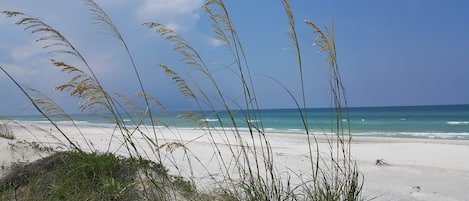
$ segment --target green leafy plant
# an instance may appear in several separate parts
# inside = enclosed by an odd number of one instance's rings
[[[138,173],[141,171],[147,171],[152,170],[154,180],[158,175],[159,184],[159,188],[163,189],[167,185],[172,185],[181,189],[181,192],[190,192],[190,185],[183,179],[179,177],[175,177],[173,183],[166,171],[162,171],[160,166],[150,161],[124,158],[109,154],[103,154],[76,152],[61,152],[55,153],[50,156],[28,164],[18,165],[9,173],[0,180],[0,199],[7,200],[19,199],[24,200],[137,200],[153,196],[156,200],[158,197],[165,198],[165,195],[160,195],[154,194],[150,195],[139,190],[151,181],[139,181]]]

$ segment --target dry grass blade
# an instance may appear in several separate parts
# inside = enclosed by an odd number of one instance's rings
[[[309,158],[311,166],[314,179],[318,178],[317,177],[319,165],[319,146],[316,138],[313,133],[313,137],[316,147],[316,157],[313,156],[313,152],[312,147],[310,136],[310,131],[308,123],[308,118],[306,102],[303,67],[302,62],[301,51],[297,35],[295,21],[294,16],[292,11],[288,0],[283,0],[282,2],[289,20],[289,29],[287,33],[288,37],[290,38],[295,51],[295,55],[297,59],[297,62],[299,70],[300,81],[302,96],[302,100],[303,104],[301,109],[297,102],[297,104],[303,123],[304,129],[305,127],[308,142],[309,154]],[[316,159],[314,163],[314,158]]]
[[[334,29],[332,24],[332,31],[331,31],[326,27],[322,29],[310,20],[304,20],[305,23],[313,28],[313,34],[318,34],[317,38],[315,38],[314,43],[314,44],[318,46],[318,51],[321,52],[327,52],[326,57],[325,59],[328,63],[330,67],[334,67],[337,66],[336,53],[336,49],[334,41]]]
[[[68,64],[62,61],[51,60],[53,64],[57,67],[61,68],[61,71],[77,74],[73,77],[66,83],[61,84],[55,87],[57,90],[70,92],[70,96],[75,96],[81,99],[80,108],[81,110],[85,110],[89,109],[90,111],[95,112],[106,110],[111,110],[112,108],[109,101],[111,99],[94,78],[78,68]]]
[[[187,149],[187,147],[183,144],[179,142],[168,142],[170,143],[166,143],[159,146],[158,149],[166,149],[167,152],[172,153],[178,149],[178,148]]]
[[[331,32],[326,26],[323,30],[311,21],[305,19],[305,23],[313,28],[313,33],[319,35],[315,40],[315,44],[318,45],[318,51],[327,53],[325,59],[328,63],[330,68],[329,79],[330,90],[333,92],[332,94],[335,106],[337,118],[337,131],[341,136],[340,140],[344,140],[344,132],[346,132],[345,128],[349,130],[351,129],[348,121],[346,126],[342,124],[345,124],[341,121],[344,117],[348,118],[348,107],[346,91],[342,83],[336,56],[336,50],[334,34],[334,26],[332,20],[332,28]],[[351,135],[348,135],[349,139],[347,140],[350,141],[351,139]],[[344,108],[345,110],[345,115],[344,112]]]
[[[62,90],[66,89],[71,91],[71,96],[77,96],[81,98],[85,98],[81,105],[83,110],[92,106],[94,107],[98,105],[103,106],[107,109],[111,108],[112,101],[102,88],[102,87],[88,63],[76,48],[72,44],[69,40],[58,31],[41,20],[24,13],[15,11],[1,11],[9,17],[20,17],[16,24],[25,26],[25,30],[29,30],[33,33],[40,33],[45,34],[36,41],[40,42],[45,42],[43,48],[48,49],[55,47],[57,48],[51,51],[52,52],[70,54],[79,59],[87,68],[90,74],[88,74],[76,67],[67,64],[61,61],[51,60],[54,65],[62,68],[62,71],[70,73],[78,73],[78,75],[74,77],[67,83],[59,85],[57,89]],[[103,108],[99,108],[98,111]]]
[[[128,110],[132,116],[130,117],[138,117],[142,114],[145,114],[147,110],[147,109],[143,107],[134,99],[124,94],[115,92],[117,93],[113,93],[117,96],[118,99],[123,101],[123,104],[124,108],[128,109]]]
[[[333,20],[331,31],[326,27],[322,29],[311,21],[305,19],[305,23],[313,29],[313,33],[318,35],[314,42],[318,47],[318,51],[327,53],[325,59],[329,66],[329,84],[334,105],[336,118],[335,127],[330,128],[335,132],[336,144],[335,148],[330,144],[330,156],[332,159],[331,167],[325,172],[321,172],[324,176],[324,185],[327,187],[322,194],[326,197],[331,196],[343,200],[359,200],[362,190],[363,182],[359,180],[359,173],[354,160],[351,155],[351,142],[352,136],[350,132],[350,122],[343,123],[342,119],[348,119],[348,105],[346,92],[342,82],[337,61]]]
[[[39,42],[43,42],[47,43],[42,48],[49,49],[57,46],[57,49],[50,51],[53,52],[64,53],[73,55],[77,57],[81,57],[78,51],[74,47],[69,40],[65,37],[58,31],[41,20],[24,13],[15,11],[1,11],[9,17],[21,17],[15,24],[17,25],[21,25],[25,26],[24,30],[28,30],[32,33],[40,33],[45,34],[35,41]]]
[[[68,113],[53,100],[51,99],[47,96],[35,89],[30,87],[24,86],[24,88],[29,94],[32,98],[35,104],[38,105],[45,114],[55,121],[61,121],[65,120],[71,122],[76,129],[84,140],[89,150],[93,150],[93,147],[89,144],[84,135],[81,131],[79,127]]]
[[[253,82],[245,53],[240,39],[231,19],[227,8],[222,0],[208,0],[203,6],[211,21],[213,31],[217,39],[221,41],[230,52],[234,59],[234,65],[238,74],[243,92],[244,104],[241,109],[247,109],[247,114],[246,118],[249,120],[261,120],[261,117],[258,111],[259,106],[257,100]],[[262,121],[260,121],[260,125],[258,127],[262,132],[263,128]],[[226,108],[226,110],[230,110],[230,108]],[[226,101],[222,100],[225,104]]]
[[[81,152],[83,151],[70,139],[50,117],[42,110],[38,104],[36,104],[33,98],[25,89],[25,88],[20,85],[18,81],[11,76],[2,66],[0,66],[0,70],[19,88],[22,93],[26,96],[36,109],[39,112],[59,131],[61,135],[65,138],[72,148]]]
[[[196,99],[196,97],[192,90],[190,88],[182,77],[181,77],[175,72],[168,67],[164,65],[160,64],[160,66],[164,71],[166,74],[170,76],[173,81],[177,86],[178,90],[185,96],[195,99]]]
[[[212,29],[215,35],[215,38],[224,43],[225,46],[231,51],[233,51],[233,43],[230,41],[234,40],[232,35],[227,33],[234,31],[228,16],[226,8],[224,5],[223,1],[217,0],[208,0],[204,5],[205,12],[207,13],[210,18],[212,22]]]
[[[149,100],[150,106],[148,107],[144,107],[140,104],[134,99],[126,95],[119,93],[114,93],[119,100],[123,101],[123,105],[122,110],[126,111],[126,118],[130,119],[129,123],[134,126],[136,126],[137,130],[141,131],[141,127],[147,122],[144,117],[151,117],[150,121],[154,122],[155,125],[168,127],[166,123],[155,117],[149,115],[149,111],[154,110],[154,106],[160,107],[163,111],[167,112],[167,111],[163,104],[155,98],[149,95],[145,95],[142,93],[138,93],[137,96],[141,97],[146,96],[145,99]],[[141,132],[146,138],[151,139],[142,132]],[[123,124],[127,124],[124,120]]]
[[[162,102],[153,96],[149,94],[146,94],[142,92],[141,92],[137,94],[139,97],[143,97],[149,101],[149,107],[147,107],[144,114],[148,116],[150,110],[155,108],[156,107],[165,112],[168,112],[168,110]]]
[[[191,46],[189,44],[184,38],[175,32],[171,29],[159,23],[153,22],[147,22],[142,24],[150,28],[155,28],[157,33],[158,33],[166,40],[171,41],[173,48],[173,50],[181,53],[182,57],[181,61],[189,65],[193,68],[202,72],[206,71],[205,65],[201,57],[195,49]]]
[[[202,127],[210,127],[210,126],[206,120],[205,122],[205,117],[202,115],[195,112],[189,111],[188,111],[178,115],[176,116],[180,119],[183,119],[188,120],[196,124],[197,126]]]
[[[106,31],[106,32],[115,37],[122,42],[124,41],[122,36],[118,29],[115,25],[112,20],[107,14],[98,4],[91,0],[82,0],[91,12],[93,21],[93,23],[97,24]]]
[[[128,47],[128,46],[119,30],[108,15],[95,1],[91,0],[83,0],[83,1],[90,11],[92,15],[93,23],[97,24],[111,35],[115,37],[123,46],[130,60],[133,71],[134,70],[140,89],[143,94],[147,94],[142,80],[139,72],[136,65],[133,57]],[[154,118],[151,110],[150,99],[146,96],[141,96],[144,98],[146,109],[147,107],[146,113],[151,119],[150,124],[151,122],[152,129],[156,143],[158,143],[158,140],[156,136],[156,123],[152,120],[156,118]],[[111,112],[116,116],[116,122],[119,118],[113,108],[109,108]],[[109,99],[106,101],[111,104],[108,105],[112,106],[114,104],[113,100]],[[158,154],[158,158],[162,158],[159,156]],[[105,98],[109,98],[108,96]]]
[[[166,40],[170,41],[174,51],[179,52],[182,56],[181,61],[190,66],[192,70],[203,74],[207,78],[214,88],[223,105],[224,105],[226,110],[231,110],[227,106],[224,96],[215,79],[212,75],[210,71],[207,67],[202,58],[194,48],[181,36],[175,32],[171,29],[159,23],[153,22],[147,22],[142,24],[150,28],[155,28],[157,33]],[[213,97],[209,97],[207,93],[206,94],[207,89],[203,89],[193,77],[190,73],[189,76],[191,82],[197,91],[201,96],[210,109],[215,110],[215,107],[213,103]],[[194,96],[196,102],[202,109],[202,104],[200,99]],[[196,94],[191,90],[187,95],[191,96]],[[186,82],[184,85],[188,86]]]

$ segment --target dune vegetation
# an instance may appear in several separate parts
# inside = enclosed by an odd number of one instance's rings
[[[126,52],[134,75],[129,75],[129,80],[136,80],[140,89],[136,98],[126,96],[118,92],[108,90],[102,85],[94,67],[71,41],[57,29],[38,18],[19,11],[0,11],[7,17],[17,19],[16,24],[34,35],[50,57],[51,64],[68,76],[68,81],[57,84],[56,89],[77,98],[80,102],[79,109],[89,113],[108,113],[116,126],[113,135],[124,139],[123,146],[127,154],[122,156],[96,149],[91,143],[78,143],[54,118],[58,116],[73,121],[72,117],[51,99],[35,89],[23,85],[1,65],[0,69],[30,101],[38,112],[45,117],[57,132],[67,151],[54,151],[47,157],[31,163],[14,165],[0,181],[0,199],[6,200],[254,200],[362,200],[363,179],[351,154],[351,136],[348,122],[342,120],[347,118],[347,101],[337,62],[333,23],[328,27],[319,26],[308,20],[304,21],[310,28],[320,55],[324,56],[328,66],[332,106],[331,114],[336,120],[331,129],[334,135],[327,135],[328,149],[320,151],[316,134],[308,129],[307,98],[305,94],[308,89],[304,82],[302,50],[297,35],[294,14],[287,0],[282,1],[289,24],[287,36],[293,44],[297,69],[291,74],[300,77],[298,85],[302,92],[302,97],[295,97],[282,83],[275,81],[291,96],[299,115],[298,121],[303,123],[308,144],[309,174],[279,172],[269,141],[269,135],[263,127],[261,119],[258,100],[243,46],[228,9],[222,0],[208,0],[203,7],[210,20],[215,38],[222,42],[233,61],[233,70],[244,95],[241,99],[233,100],[223,91],[205,58],[183,37],[165,25],[157,22],[143,22],[144,26],[172,45],[174,51],[180,53],[182,63],[187,66],[188,73],[181,74],[165,64],[158,65],[172,80],[182,95],[192,100],[200,109],[185,113],[179,117],[198,121],[212,143],[207,149],[212,149],[218,165],[219,174],[210,178],[215,186],[210,190],[198,185],[198,178],[190,175],[169,175],[168,168],[190,168],[192,164],[203,165],[182,142],[167,142],[160,127],[166,125],[159,120],[157,111],[167,111],[165,105],[147,91],[151,86],[145,83],[131,51],[117,26],[101,7],[92,0],[83,0],[84,4],[97,25],[120,43]],[[168,158],[175,150],[182,150],[188,167],[165,167]],[[243,135],[234,116],[234,111],[243,113],[248,135]],[[6,124],[0,124],[0,135],[13,140],[13,134]],[[227,113],[234,128],[226,128],[217,110]],[[209,114],[217,116],[217,128],[201,120]],[[87,133],[81,131],[79,136],[87,141]],[[218,138],[231,140],[222,144],[217,143]],[[137,142],[136,138],[145,140],[146,145]],[[291,182],[291,178],[299,179],[299,183]],[[231,155],[231,159],[226,159],[225,154]],[[72,123],[79,130],[80,125]],[[125,121],[129,116],[132,121]],[[177,129],[169,126],[168,130]],[[200,77],[204,77],[202,85]]]

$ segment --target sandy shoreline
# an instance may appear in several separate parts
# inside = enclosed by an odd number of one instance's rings
[[[366,199],[385,200],[468,200],[469,193],[469,160],[467,160],[469,152],[469,141],[455,140],[368,137],[354,137],[352,143],[352,154],[356,159],[359,170],[364,176],[364,194]],[[48,124],[35,124],[31,125],[23,125],[29,128],[38,127],[47,132],[40,132],[35,129],[26,130],[15,125],[11,126],[14,132],[15,140],[0,139],[1,162],[5,164],[20,160],[24,161],[37,159],[44,155],[31,150],[21,150],[21,146],[11,146],[17,141],[40,142],[45,145],[60,149],[64,148],[50,134],[63,140]],[[289,168],[301,174],[308,174],[308,149],[305,135],[269,133],[268,138],[273,150],[275,160],[280,171],[284,168]],[[210,170],[216,171],[216,163],[213,158],[213,151],[211,141],[206,131],[198,129],[189,129],[171,130],[160,128],[158,132],[160,143],[180,142],[186,147]],[[127,151],[121,146],[122,138],[114,136],[110,146],[109,142],[113,128],[105,127],[81,126],[80,130],[86,137],[90,145],[101,152],[110,151],[119,154],[126,155]],[[87,146],[77,129],[69,125],[60,125],[63,130],[85,149]],[[168,166],[171,170],[171,163],[181,161],[180,167],[184,167],[184,159],[181,150],[175,150],[173,158],[168,157]],[[145,150],[151,159],[151,148],[141,137],[141,141],[137,140],[138,145]],[[328,146],[324,137],[318,136],[320,151],[328,152]],[[197,176],[203,177],[206,171],[194,164],[193,170]],[[216,136],[215,140],[220,146],[234,140]],[[381,160],[383,164],[377,165],[376,160]],[[188,173],[181,171],[183,175]]]

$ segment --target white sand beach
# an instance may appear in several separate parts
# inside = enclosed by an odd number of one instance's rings
[[[422,139],[363,137],[354,137],[352,144],[352,154],[356,159],[359,170],[364,175],[364,191],[365,199],[384,200],[436,200],[469,200],[469,141],[457,140]],[[32,125],[24,124],[29,130],[13,125],[11,126],[16,139],[12,140],[0,138],[0,161],[6,164],[10,162],[34,160],[44,156],[32,149],[21,149],[21,144],[16,141],[38,142],[46,146],[50,146],[58,150],[65,149],[51,134],[59,139],[64,140],[50,125],[39,123]],[[207,176],[206,168],[212,173],[216,173],[217,165],[208,132],[198,129],[189,129],[169,130],[165,128],[159,128],[158,135],[161,144],[173,142],[182,143],[204,166],[197,165],[195,161],[192,164],[194,175],[202,180]],[[290,169],[300,174],[307,175],[309,170],[308,147],[305,135],[297,134],[290,134],[268,133],[268,138],[271,144],[278,171]],[[127,150],[121,146],[122,137],[114,136],[109,146],[109,144],[113,127],[81,125],[80,129],[90,144],[95,149],[102,152],[109,151],[119,154],[128,155]],[[178,163],[180,174],[188,174],[189,170],[183,170],[187,162],[184,158],[184,150],[176,148],[173,152],[173,156],[167,158],[168,163],[166,165],[173,173],[177,173],[176,169],[171,169],[173,162]],[[77,129],[68,124],[63,124],[60,128],[84,149],[89,149]],[[145,150],[149,159],[153,157],[151,145],[148,145],[136,132],[137,146]],[[221,137],[215,139],[216,143],[221,146],[236,139],[229,137],[228,139]],[[319,145],[320,152],[328,152],[328,143],[324,140],[320,140]],[[38,127],[47,132],[38,131],[32,127]],[[243,133],[244,139],[249,140],[247,133]]]

